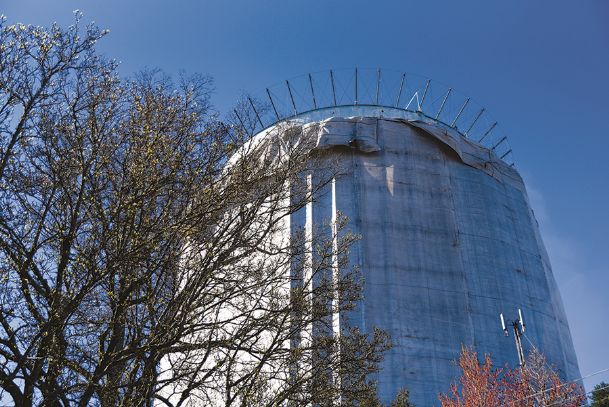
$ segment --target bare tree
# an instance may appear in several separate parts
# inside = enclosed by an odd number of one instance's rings
[[[237,126],[219,121],[209,107],[210,79],[202,76],[183,77],[175,83],[158,72],[146,72],[129,81],[118,78],[115,63],[97,56],[94,43],[105,34],[94,26],[79,30],[80,16],[69,29],[0,24],[0,390],[0,400],[18,405],[215,405],[349,405],[374,398],[374,384],[367,375],[375,371],[388,340],[381,331],[369,336],[343,325],[338,333],[332,320],[350,310],[361,295],[359,273],[348,263],[348,248],[356,238],[348,232],[339,216],[306,232],[290,225],[289,218],[322,194],[340,171],[328,157],[315,150],[303,127],[291,125],[252,141]]]

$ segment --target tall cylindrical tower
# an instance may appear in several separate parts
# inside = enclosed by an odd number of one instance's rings
[[[347,85],[338,86],[336,72],[305,77],[300,91],[286,81],[284,104],[278,101],[277,92],[267,91],[269,101],[266,113],[253,109],[249,118],[240,117],[242,125],[253,124],[251,132],[262,138],[268,130],[261,130],[266,116],[271,128],[276,121],[289,120],[306,128],[302,137],[315,137],[317,148],[328,150],[340,167],[340,173],[328,187],[330,191],[291,219],[295,224],[308,225],[321,224],[341,212],[349,218],[349,229],[362,237],[351,250],[351,263],[360,267],[364,280],[363,299],[348,317],[349,323],[367,332],[378,326],[390,334],[393,345],[386,355],[377,378],[381,400],[388,403],[402,387],[410,389],[412,402],[420,406],[438,405],[438,393],[446,391],[460,373],[455,363],[462,345],[472,345],[479,353],[490,353],[497,364],[517,365],[518,361],[513,339],[504,337],[499,318],[501,312],[509,319],[516,318],[520,308],[527,319],[525,350],[535,344],[567,380],[579,377],[577,361],[561,300],[523,181],[508,159],[511,151],[506,145],[506,138],[496,131],[496,123],[487,119],[485,110],[475,108],[468,98],[457,98],[452,88],[435,89],[429,80],[420,80],[416,85],[408,75],[396,74],[391,88],[380,70],[368,72],[368,85],[364,87],[363,72],[354,71]],[[307,101],[307,107],[299,106],[295,94]],[[287,106],[286,114],[278,106]]]

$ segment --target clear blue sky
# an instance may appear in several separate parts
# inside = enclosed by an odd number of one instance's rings
[[[524,177],[543,232],[568,315],[582,375],[609,367],[609,68],[609,1],[601,0],[424,1],[218,0],[165,1],[139,0],[72,1],[64,0],[0,0],[0,10],[10,21],[46,25],[54,21],[69,25],[74,8],[85,12],[84,21],[93,21],[112,32],[99,45],[103,53],[122,61],[121,70],[126,76],[145,67],[158,67],[172,74],[180,71],[208,73],[215,78],[216,92],[213,101],[220,112],[227,112],[243,91],[256,92],[285,78],[330,68],[379,67],[419,73],[456,87],[488,108],[509,135],[517,167]],[[609,372],[588,379],[587,387],[602,380],[609,382]]]

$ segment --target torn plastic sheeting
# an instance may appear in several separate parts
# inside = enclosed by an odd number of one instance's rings
[[[372,152],[381,151],[377,141],[377,133],[378,119],[372,118],[359,118],[356,123],[355,139],[354,141],[356,146],[360,151],[368,153]]]
[[[354,147],[363,152],[368,153],[380,151],[380,146],[378,145],[376,132],[377,124],[377,119],[373,118],[337,118],[333,117],[325,120],[320,123],[317,137],[317,143],[316,148],[321,149],[327,149],[336,146],[347,146]]]
[[[378,140],[379,120],[384,121],[401,123],[422,130],[424,134],[445,145],[455,152],[461,162],[473,168],[479,169],[491,177],[521,189],[523,188],[522,179],[514,169],[501,160],[489,149],[472,142],[457,134],[452,134],[447,130],[436,125],[422,120],[385,119],[369,117],[331,117],[322,121],[303,124],[293,123],[287,124],[281,129],[274,127],[274,132],[266,131],[262,139],[259,134],[254,139],[269,140],[269,136],[280,134],[286,135],[290,133],[291,144],[305,141],[312,144],[311,148],[318,149],[329,149],[336,146],[351,147],[363,153],[373,153],[381,150]],[[268,152],[274,156],[279,152],[274,150],[280,146],[267,146]],[[287,141],[282,139],[271,143],[280,142],[281,146]],[[277,137],[271,137],[272,141]]]
[[[470,166],[481,170],[493,177],[501,181],[508,182],[514,186],[522,185],[522,180],[514,170],[503,163],[496,157],[492,151],[487,148],[478,145],[460,136],[458,139],[452,136],[445,130],[435,125],[432,125],[422,121],[414,120],[406,123],[422,130],[427,134],[451,148],[459,157],[463,163]]]

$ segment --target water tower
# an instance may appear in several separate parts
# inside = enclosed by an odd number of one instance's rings
[[[522,178],[514,167],[508,140],[486,110],[453,89],[415,75],[398,72],[358,69],[310,74],[271,87],[255,102],[250,98],[248,111],[236,114],[241,126],[254,137],[262,137],[285,120],[314,130],[302,133],[317,138],[317,148],[329,150],[344,169],[328,188],[333,189],[301,213],[293,216],[292,222],[305,225],[320,224],[340,211],[350,219],[350,230],[362,236],[351,250],[350,261],[361,268],[364,279],[363,300],[349,316],[349,322],[367,332],[376,326],[390,333],[394,347],[387,352],[378,377],[379,396],[388,403],[402,387],[410,389],[412,401],[419,406],[438,405],[437,393],[446,391],[459,372],[455,364],[462,344],[474,346],[479,353],[490,353],[497,364],[519,364],[512,340],[504,337],[499,320],[500,313],[514,319],[521,309],[527,320],[525,350],[536,345],[567,380],[579,377],[577,361],[561,299]]]

